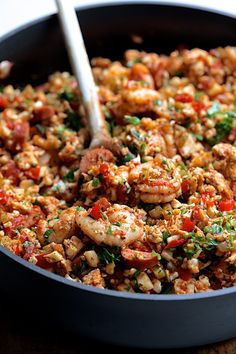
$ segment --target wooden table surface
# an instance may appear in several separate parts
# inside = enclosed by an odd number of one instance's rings
[[[86,340],[72,334],[59,335],[55,333],[47,331],[38,333],[32,329],[29,331],[17,326],[9,320],[4,320],[0,319],[0,354],[94,354],[98,352],[104,354],[123,354],[127,353],[132,354],[151,353],[160,354],[205,354],[236,354],[236,339],[229,340],[221,343],[195,348],[173,350],[155,350],[133,349],[98,343],[91,340]],[[33,324],[37,319],[37,310],[33,318],[29,318],[29,322]],[[21,316],[25,316],[23,312]]]

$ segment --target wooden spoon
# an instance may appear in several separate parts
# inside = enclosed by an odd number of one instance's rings
[[[114,142],[109,133],[102,113],[100,107],[97,91],[87,53],[85,47],[81,31],[74,7],[71,0],[56,0],[61,27],[62,28],[68,53],[72,68],[74,74],[79,86],[86,115],[88,120],[91,137],[89,149],[82,159],[92,160],[94,161],[102,159],[112,161],[113,153],[116,155],[120,155],[120,147]]]

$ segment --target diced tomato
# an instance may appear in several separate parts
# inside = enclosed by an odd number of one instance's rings
[[[26,233],[22,232],[21,233],[19,236],[19,238],[23,243],[28,240],[28,235]]]
[[[29,138],[29,123],[27,122],[24,122],[20,123],[16,123],[13,130],[13,141],[17,144],[21,145],[22,146]]]
[[[192,232],[195,226],[195,222],[194,222],[188,217],[186,218],[185,218],[183,223],[182,228],[183,231]]]
[[[22,250],[22,246],[18,245],[17,245],[14,250],[14,252],[17,256],[21,256],[19,255],[21,254],[23,249]]]
[[[24,170],[24,175],[28,178],[34,180],[38,181],[37,180],[39,179],[40,171],[40,167],[34,167],[29,169],[25,171]]]
[[[193,97],[187,93],[182,93],[184,94],[177,94],[175,97],[175,101],[185,103],[191,103],[193,101]]]
[[[193,101],[192,104],[192,106],[195,112],[199,115],[200,115],[204,107],[203,103],[198,101]]]
[[[183,238],[178,238],[180,239],[176,239],[169,242],[165,247],[165,249],[168,249],[177,247],[182,245],[187,241]]]
[[[109,168],[107,163],[101,163],[99,169],[100,173],[102,174],[104,178],[108,177],[109,173]]]
[[[203,192],[201,195],[202,201],[203,199],[204,205],[205,203],[207,207],[211,207],[215,205],[215,201],[210,200],[211,196],[212,195],[208,192]]]
[[[109,208],[110,204],[106,198],[100,198],[94,205],[90,211],[90,213],[89,214],[96,219],[98,219],[102,217],[101,211],[104,211]]]
[[[231,211],[234,207],[235,203],[234,200],[226,200],[219,202],[218,207],[219,210],[223,212],[224,211]]]
[[[36,265],[44,269],[52,268],[50,267],[52,266],[45,258],[45,254],[38,254],[40,255],[36,255],[35,257],[37,260],[37,261]]]
[[[121,254],[125,261],[127,261],[128,266],[136,268],[142,270],[146,268],[151,268],[158,264],[158,260],[157,255],[156,255],[151,252],[147,252],[135,250],[127,248],[121,250]]]
[[[124,203],[128,201],[129,200],[129,196],[127,192],[127,188],[126,185],[122,185],[120,184],[118,185],[117,186],[116,191],[117,199],[119,202]]]
[[[9,119],[6,123],[8,129],[13,130],[14,128],[14,123],[11,121]]]
[[[179,274],[179,276],[182,280],[187,281],[191,279],[192,278],[192,274],[189,269],[185,269],[181,267],[179,267],[178,266],[177,271]]]
[[[32,121],[35,122],[37,122],[50,119],[55,113],[55,109],[50,106],[42,106],[44,107],[37,108],[34,110],[33,115]]]
[[[182,192],[185,194],[189,192],[190,186],[189,180],[183,180],[181,184]]]
[[[3,96],[0,96],[0,111],[4,110],[7,106],[8,105],[8,101],[7,97]]]
[[[16,166],[16,165],[13,161],[9,161],[2,169],[2,173],[4,177],[11,180],[14,185],[18,185],[20,181],[20,176],[19,178],[20,171]]]
[[[6,192],[0,189],[0,205],[4,205],[8,203],[9,199],[9,198],[6,194]]]
[[[98,219],[102,217],[101,212],[100,206],[97,204],[95,204],[90,211],[90,213],[89,213],[93,218]]]

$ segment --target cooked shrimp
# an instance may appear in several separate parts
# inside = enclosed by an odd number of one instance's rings
[[[229,183],[224,177],[221,173],[217,172],[214,170],[213,170],[209,172],[205,172],[204,176],[207,182],[208,183],[213,185],[219,192],[221,194],[227,198],[228,199],[232,199],[233,197],[233,193],[230,187],[230,185]]]
[[[141,218],[141,214],[135,211],[129,207],[125,205],[114,204],[107,209],[103,212],[103,217],[96,220],[90,216],[89,212],[84,210],[78,211],[76,213],[76,220],[77,224],[82,231],[93,241],[97,244],[104,244],[110,246],[118,246],[120,247],[131,243],[142,238],[144,231],[143,226],[143,222]]]
[[[148,203],[164,203],[169,202],[178,197],[181,193],[181,178],[179,170],[175,165],[171,159],[166,159],[160,155],[153,160],[149,162],[138,165],[132,169],[131,169],[129,177],[129,184],[135,184],[135,190],[140,194],[140,198],[143,202]]]

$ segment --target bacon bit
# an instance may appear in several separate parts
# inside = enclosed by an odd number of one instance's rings
[[[182,245],[187,241],[183,238],[178,238],[180,239],[176,239],[169,242],[164,248],[164,249],[168,249],[177,247]]]
[[[89,213],[93,218],[98,219],[102,217],[101,211],[104,211],[108,209],[110,205],[110,204],[106,198],[100,198],[94,205],[90,211]]]
[[[226,200],[219,202],[218,207],[219,210],[223,212],[224,211],[231,211],[234,207],[235,203],[234,200]]]
[[[177,267],[177,271],[179,275],[179,276],[182,280],[187,281],[191,279],[192,278],[192,274],[189,269],[185,269],[181,267]]]
[[[151,252],[149,252],[134,250],[127,248],[121,250],[121,254],[125,261],[127,261],[128,266],[136,268],[142,270],[146,268],[151,268],[158,264],[158,260],[157,255],[156,255]]]
[[[191,103],[193,101],[193,97],[190,95],[186,93],[182,93],[184,94],[177,94],[175,97],[175,101],[183,103]]]
[[[14,185],[18,185],[20,181],[20,176],[19,178],[20,171],[16,166],[14,162],[13,161],[9,161],[2,169],[2,173],[4,177],[11,180]]]
[[[27,178],[37,181],[39,179],[40,173],[40,167],[34,167],[29,169],[25,171],[24,170],[24,174]]]
[[[8,104],[8,100],[7,97],[3,96],[0,96],[0,111],[2,111],[6,108]]]
[[[50,119],[55,113],[55,109],[50,106],[42,106],[44,107],[37,108],[34,110],[33,115],[32,121],[35,122],[37,122]]]
[[[188,217],[186,218],[185,218],[182,226],[182,230],[184,231],[191,232],[193,231],[195,226],[195,222],[191,221],[192,220]]]

